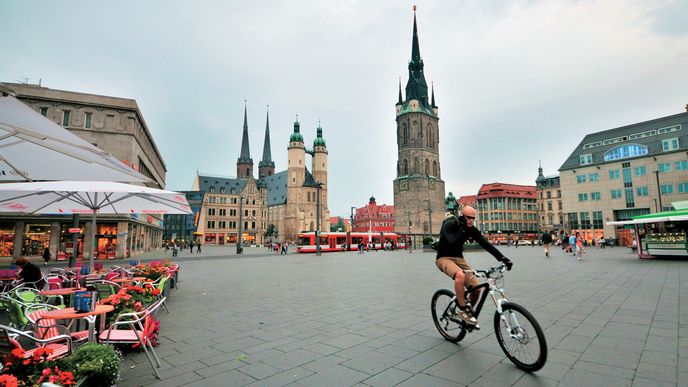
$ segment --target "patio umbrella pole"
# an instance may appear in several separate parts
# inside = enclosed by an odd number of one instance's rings
[[[92,273],[94,269],[94,256],[95,246],[96,224],[96,217],[97,211],[94,205],[92,216],[92,221],[91,234],[90,249],[89,262],[90,272]],[[94,193],[94,203],[97,203],[98,192]]]

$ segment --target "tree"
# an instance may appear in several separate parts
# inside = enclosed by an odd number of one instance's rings
[[[277,230],[275,225],[273,224],[269,224],[266,231],[264,235],[266,237],[272,236],[276,236],[277,234]]]
[[[335,225],[331,224],[330,229],[331,232],[341,231],[345,231],[345,225],[342,217],[338,217],[338,220],[336,224]]]

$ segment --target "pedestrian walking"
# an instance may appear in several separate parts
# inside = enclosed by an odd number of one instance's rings
[[[552,238],[551,234],[547,231],[545,231],[542,235],[542,241],[544,248],[545,255],[546,257],[550,257],[551,248]]]
[[[577,256],[577,260],[582,260],[582,255],[584,252],[584,244],[579,232],[577,232],[575,236],[575,255]]]
[[[200,253],[201,253],[201,242],[199,241],[197,241],[197,251],[195,252]]]
[[[44,261],[44,265],[47,266],[48,261],[50,261],[52,257],[48,246],[46,245],[44,249],[42,257],[43,257]]]

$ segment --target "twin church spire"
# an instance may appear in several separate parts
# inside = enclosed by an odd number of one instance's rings
[[[240,155],[237,161],[237,178],[247,178],[253,175],[253,161],[250,155],[246,101],[245,100],[244,120],[243,127],[241,148]],[[259,171],[259,179],[275,174],[275,163],[272,159],[271,154],[270,127],[269,126],[269,104],[266,116],[266,124],[262,158],[258,165]],[[314,146],[325,146],[325,142],[322,136],[322,129],[318,123],[317,136],[314,142]],[[303,139],[299,132],[299,124],[297,115],[297,119],[294,125],[295,131],[299,136],[302,143]],[[294,134],[290,137],[293,138]]]

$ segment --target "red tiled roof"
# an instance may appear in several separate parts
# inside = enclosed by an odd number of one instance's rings
[[[536,198],[536,186],[532,185],[521,185],[502,183],[494,182],[496,183],[484,184],[482,185],[477,196],[477,199],[481,199],[497,197],[529,198]]]
[[[458,204],[463,206],[465,205],[469,205],[473,203],[477,200],[477,195],[467,195],[459,197],[458,202]]]

